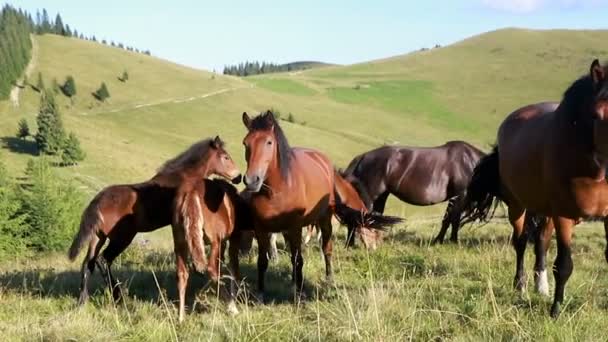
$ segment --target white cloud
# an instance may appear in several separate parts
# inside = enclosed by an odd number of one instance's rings
[[[498,10],[519,13],[530,13],[545,9],[567,9],[603,6],[608,5],[608,0],[481,0],[482,5]]]

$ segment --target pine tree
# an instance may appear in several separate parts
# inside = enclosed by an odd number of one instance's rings
[[[94,94],[95,96],[98,100],[103,102],[104,101],[108,98],[110,97],[110,95],[106,85],[105,82],[102,82],[100,88],[96,90],[96,91]]]
[[[129,76],[127,70],[124,70],[122,76],[120,77],[119,78],[120,81],[125,82],[129,79]]]
[[[65,140],[65,133],[58,107],[52,92],[47,90],[43,90],[41,95],[40,108],[37,120],[38,131],[35,137],[36,142],[39,152],[45,154],[54,154],[62,150]]]
[[[42,34],[51,32],[51,25],[48,13],[46,9],[43,9],[41,22],[40,25],[40,31]]]
[[[21,139],[24,139],[30,135],[29,125],[28,124],[26,119],[24,118],[23,118],[19,121],[18,128],[17,137]]]
[[[66,23],[64,34],[64,36],[68,37],[72,37],[72,32],[69,25],[67,24]]]
[[[62,158],[62,164],[66,166],[73,165],[77,164],[78,162],[83,161],[86,156],[84,152],[81,148],[79,140],[73,132],[71,132],[68,137],[65,144],[61,158]]]
[[[61,17],[59,13],[57,13],[54,24],[54,27],[53,32],[58,35],[65,35],[65,31],[63,23]]]
[[[0,257],[13,256],[19,254],[25,250],[25,234],[29,230],[25,220],[25,215],[22,213],[21,202],[17,192],[16,186],[10,179],[4,163],[0,159]]]
[[[71,99],[75,94],[76,96],[76,87],[74,78],[71,75],[67,76],[65,83],[61,88],[61,89],[65,95]]]

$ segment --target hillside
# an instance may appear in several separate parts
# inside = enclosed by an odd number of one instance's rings
[[[436,145],[451,139],[465,139],[485,149],[493,141],[495,129],[501,118],[520,105],[538,101],[559,99],[563,90],[574,78],[585,72],[591,59],[608,57],[608,51],[600,48],[608,35],[608,31],[539,31],[508,29],[479,35],[450,46],[349,66],[333,66],[299,72],[262,75],[243,79],[195,70],[155,58],[91,42],[49,35],[35,37],[38,50],[32,75],[41,72],[47,85],[55,78],[62,83],[67,75],[75,76],[78,92],[74,105],[62,98],[62,109],[67,127],[79,135],[90,157],[80,166],[63,170],[67,176],[73,176],[92,190],[112,182],[135,181],[150,176],[161,162],[193,141],[211,135],[220,134],[228,141],[230,150],[243,167],[240,143],[244,133],[240,119],[242,111],[257,112],[273,106],[285,115],[292,112],[296,123],[283,123],[292,144],[315,147],[329,154],[339,166],[343,166],[356,154],[384,143],[419,145]],[[25,117],[33,124],[38,104],[38,94],[28,88],[21,94],[21,107],[13,108],[6,103],[0,104],[0,136],[13,136],[19,117]],[[29,156],[18,149],[29,150],[27,145],[4,151],[16,170],[22,168]],[[98,104],[90,94],[103,81],[107,82],[111,95],[108,103]],[[129,71],[130,79],[124,84],[117,79],[124,69]]]

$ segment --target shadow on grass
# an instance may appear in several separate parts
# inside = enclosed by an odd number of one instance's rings
[[[38,155],[37,147],[35,141],[27,139],[22,139],[15,137],[2,137],[0,139],[2,142],[2,147],[7,149],[14,153],[22,154],[26,154],[34,156]]]
[[[122,294],[130,300],[135,300],[143,302],[153,302],[162,305],[163,298],[170,302],[177,302],[176,274],[173,262],[173,253],[151,251],[140,264],[124,260],[121,265],[115,264],[112,268],[113,275],[121,284]],[[58,271],[51,267],[9,272],[0,275],[0,288],[13,291],[31,296],[37,296],[51,298],[73,297],[75,306],[79,295],[80,281],[80,271]],[[293,288],[291,284],[291,267],[271,262],[265,277],[266,283],[266,303],[280,304],[293,302]],[[186,304],[189,308],[195,307],[202,308],[195,311],[206,311],[205,303],[198,303],[194,305],[198,295],[203,289],[205,293],[211,291],[215,297],[215,288],[216,284],[210,281],[209,277],[191,270],[188,284]],[[242,279],[240,292],[247,291],[247,298],[254,298],[255,291],[250,290],[256,288],[257,270],[255,264],[246,264],[247,257],[241,257],[240,271]],[[97,268],[89,282],[90,301],[94,303],[105,303],[104,298],[109,298],[109,292],[100,272]],[[312,298],[316,292],[317,288],[305,279],[304,292],[307,298]],[[222,267],[223,274],[228,274],[226,267]],[[222,286],[227,286],[228,282],[224,281]]]

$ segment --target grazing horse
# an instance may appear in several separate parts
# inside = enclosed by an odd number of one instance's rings
[[[189,274],[186,263],[192,243],[185,240],[188,235],[198,237],[197,233],[204,232],[204,236],[211,244],[210,258],[206,270],[212,280],[218,283],[220,276],[220,259],[223,259],[226,240],[230,241],[229,248],[230,268],[234,280],[239,277],[238,256],[242,233],[252,229],[252,220],[250,208],[246,201],[240,197],[236,188],[224,180],[216,179],[205,179],[192,183],[184,182],[178,190],[174,212],[173,236],[176,256],[177,286],[179,298],[179,322],[183,321],[185,313],[185,295]],[[239,313],[234,300],[235,292],[235,281],[231,280],[230,285],[230,300],[227,311],[234,314]],[[204,252],[204,250],[199,250],[193,254]]]
[[[322,248],[325,261],[327,281],[332,281],[332,231],[331,218],[335,213],[345,225],[366,226],[372,229],[383,229],[387,226],[401,221],[397,218],[361,212],[345,205],[336,189],[334,167],[325,155],[315,150],[300,148],[292,148],[272,112],[268,111],[251,119],[245,112],[241,118],[248,132],[244,140],[247,169],[244,179],[247,191],[251,192],[250,204],[253,215],[255,232],[258,243],[258,289],[263,300],[265,286],[264,277],[268,267],[268,252],[271,233],[284,232],[291,251],[292,277],[297,293],[301,293],[303,284],[302,268],[304,263],[301,251],[302,227],[315,223],[320,227],[322,235]]]
[[[563,302],[565,285],[572,272],[571,244],[574,225],[582,219],[592,217],[606,217],[608,213],[608,183],[606,179],[606,166],[608,162],[608,83],[607,78],[608,68],[600,66],[598,61],[594,59],[588,74],[578,79],[566,90],[560,103],[539,103],[521,108],[510,114],[502,123],[498,131],[498,142],[492,153],[482,159],[475,170],[464,205],[464,218],[474,218],[489,219],[492,214],[492,202],[496,198],[507,203],[509,220],[514,229],[513,240],[517,256],[517,271],[515,283],[522,289],[523,277],[523,257],[526,243],[520,244],[527,209],[551,219],[545,221],[542,233],[547,236],[538,239],[537,249],[545,249],[554,228],[558,249],[553,271],[556,282],[551,317],[558,317]],[[544,282],[541,277],[546,277],[546,271],[540,270],[538,284]]]
[[[111,266],[116,257],[128,247],[138,232],[150,232],[172,223],[172,208],[177,187],[187,179],[202,179],[213,174],[230,179],[240,178],[239,172],[230,156],[225,150],[219,137],[198,141],[175,158],[168,160],[150,180],[142,183],[109,186],[97,194],[83,212],[79,230],[74,239],[68,254],[69,260],[74,260],[85,243],[89,244],[88,251],[83,261],[81,272],[80,304],[85,303],[88,297],[88,281],[94,270],[96,265],[100,268],[115,300],[120,300],[121,294],[118,283],[111,273]],[[111,242],[98,259],[99,253],[107,239]]]
[[[442,243],[448,228],[452,224],[451,241],[456,242],[458,238],[462,200],[475,166],[484,153],[470,144],[460,141],[450,141],[443,145],[429,148],[415,147],[383,146],[357,156],[350,163],[342,175],[349,181],[357,180],[366,191],[370,202],[366,203],[368,208],[383,214],[388,196],[392,194],[404,202],[415,205],[426,206],[448,201],[448,205],[443,219],[441,229],[434,241]]]

